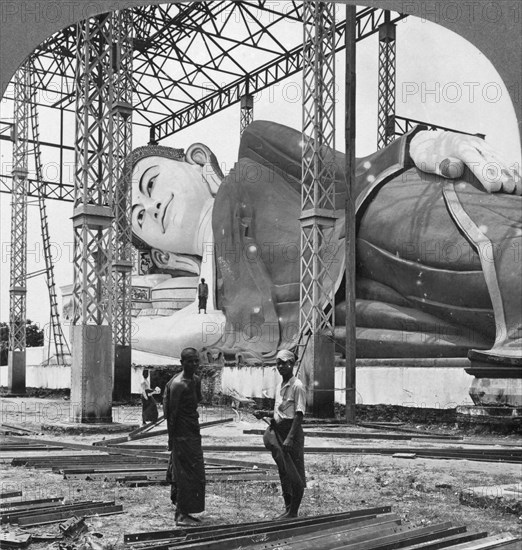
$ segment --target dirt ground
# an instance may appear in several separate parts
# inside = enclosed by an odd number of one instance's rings
[[[518,464],[480,462],[465,460],[409,459],[370,455],[306,454],[307,486],[301,509],[302,516],[388,505],[406,522],[414,527],[447,521],[467,526],[469,531],[486,531],[490,534],[505,532],[522,535],[522,518],[493,508],[473,508],[458,502],[461,491],[470,487],[521,483],[522,466]],[[94,547],[119,548],[123,547],[123,534],[174,528],[174,510],[169,499],[169,486],[158,485],[133,488],[114,482],[88,481],[68,481],[48,470],[10,466],[11,457],[37,453],[0,451],[1,491],[23,490],[23,499],[46,498],[52,496],[63,496],[72,500],[114,500],[124,508],[124,514],[86,519]],[[207,484],[206,510],[200,517],[205,524],[233,523],[271,519],[283,511],[279,483],[262,481],[220,482]],[[2,399],[2,423],[46,430],[30,438],[87,443],[117,436],[112,433],[94,433],[86,426],[73,427],[67,418],[69,405],[66,399]],[[244,435],[242,430],[265,427],[246,411],[240,417],[229,407],[202,409],[201,421],[234,416],[234,422],[202,430],[203,444],[262,445],[261,435]],[[307,437],[306,446],[352,446],[444,446],[466,447],[479,439],[477,435],[465,435],[464,441],[405,441],[313,438]],[[113,410],[114,430],[120,429],[128,431],[139,425],[141,407],[126,405]],[[208,453],[204,455],[209,460],[213,457],[240,459],[269,463],[273,462],[268,453]],[[521,444],[520,436],[480,435],[480,446]],[[58,533],[57,524],[28,529],[34,533]],[[145,445],[166,445],[166,435],[141,441]],[[32,543],[31,548],[46,548],[49,543]],[[349,431],[366,430],[350,426]],[[459,434],[453,426],[451,434]],[[102,534],[98,539],[93,533]]]

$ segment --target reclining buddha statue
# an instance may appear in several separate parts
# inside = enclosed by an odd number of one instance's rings
[[[416,358],[467,357],[487,375],[502,372],[505,378],[519,378],[522,370],[522,281],[520,266],[522,183],[518,171],[503,160],[479,137],[444,131],[429,131],[419,126],[376,153],[357,160],[354,193],[356,212],[356,346],[358,358]],[[273,122],[255,121],[242,134],[237,163],[225,178],[208,146],[194,143],[187,151],[152,145],[137,148],[130,157],[133,168],[132,222],[135,245],[149,249],[158,274],[137,278],[133,284],[142,284],[149,276],[167,292],[189,287],[194,299],[168,316],[137,315],[133,348],[177,359],[185,346],[244,351],[263,359],[274,357],[278,349],[295,346],[299,318],[301,173],[302,133]],[[338,353],[343,353],[345,313],[344,279],[345,261],[344,209],[346,184],[344,154],[330,151],[330,161],[335,163],[335,222],[327,234],[328,282],[335,293],[335,339]],[[196,286],[200,277],[209,284],[208,315],[198,314]]]

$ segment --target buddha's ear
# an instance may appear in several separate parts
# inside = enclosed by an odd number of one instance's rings
[[[152,261],[156,267],[163,268],[168,268],[170,259],[170,252],[164,251],[157,249],[151,249],[150,253]]]
[[[186,161],[191,164],[196,164],[202,167],[202,173],[212,196],[215,196],[224,176],[219,166],[217,159],[210,149],[206,145],[199,143],[195,143],[190,146],[186,152]]]
[[[156,267],[162,270],[167,270],[171,273],[176,272],[184,272],[199,275],[200,273],[200,260],[194,256],[181,254],[176,254],[172,252],[159,250],[160,249],[151,249],[150,253],[153,262]]]

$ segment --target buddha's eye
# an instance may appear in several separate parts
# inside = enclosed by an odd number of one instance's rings
[[[146,186],[146,192],[149,196],[150,198],[157,176],[157,174],[156,174],[149,179]]]
[[[141,209],[138,213],[136,217],[137,222],[140,228],[142,227],[145,213],[145,209]]]

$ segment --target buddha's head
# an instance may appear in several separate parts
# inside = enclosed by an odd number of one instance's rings
[[[209,199],[214,197],[223,177],[215,157],[207,146],[200,144],[193,144],[186,153],[181,149],[151,145],[135,149],[129,158],[132,168],[132,229],[135,242],[140,243],[142,248],[146,247],[150,248],[153,261],[159,267],[174,267],[168,264],[183,264],[183,257],[190,258],[200,253],[202,244],[197,242],[197,236],[203,210],[208,206]]]

